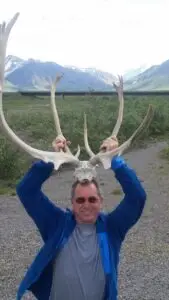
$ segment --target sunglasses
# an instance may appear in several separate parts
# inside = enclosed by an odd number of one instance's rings
[[[83,197],[79,197],[75,199],[76,203],[80,204],[84,204],[85,202],[92,203],[96,203],[98,200],[99,199],[93,196],[92,196],[87,199]]]

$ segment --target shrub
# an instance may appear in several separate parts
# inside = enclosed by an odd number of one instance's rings
[[[118,102],[117,97],[87,97],[65,97],[64,100],[59,96],[56,102],[60,118],[61,126],[64,136],[71,140],[71,151],[75,152],[79,143],[81,148],[81,159],[88,159],[88,156],[84,150],[83,131],[83,125],[84,111],[87,115],[88,133],[89,143],[92,149],[95,153],[99,150],[99,146],[102,140],[111,134],[117,118],[118,112]],[[50,102],[49,98],[32,99],[29,97],[22,97],[18,95],[16,99],[12,99],[13,95],[4,99],[5,115],[8,123],[13,130],[26,142],[34,147],[44,150],[52,150],[51,145],[52,141],[56,136],[56,132],[50,106]],[[150,126],[139,139],[139,143],[143,143],[143,141],[150,139],[169,135],[169,104],[168,97],[155,97],[148,96],[143,98],[139,97],[131,97],[127,96],[125,100],[124,113],[124,119],[118,136],[120,143],[125,141],[134,131],[138,127],[145,115],[149,104],[153,104],[155,111],[154,117]],[[24,173],[32,159],[28,155],[13,147],[12,142],[2,135],[0,141],[0,180],[3,179],[7,180],[20,177]]]

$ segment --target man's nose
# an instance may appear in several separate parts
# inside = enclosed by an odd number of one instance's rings
[[[90,205],[89,201],[86,199],[84,203],[84,206],[87,207]]]

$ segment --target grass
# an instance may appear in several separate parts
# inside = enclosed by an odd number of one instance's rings
[[[169,145],[168,147],[162,150],[160,154],[160,157],[169,161]]]
[[[112,193],[114,195],[119,195],[123,194],[122,190],[119,188],[117,188],[113,190]]]
[[[105,96],[91,96],[71,97],[57,97],[56,101],[62,129],[64,136],[71,140],[71,150],[75,152],[79,143],[81,147],[81,159],[88,159],[84,150],[83,133],[83,123],[84,111],[87,115],[89,142],[94,152],[98,151],[101,141],[110,135],[115,124],[118,112],[118,101],[116,96],[111,97]],[[45,150],[52,150],[51,142],[57,136],[51,110],[49,97],[35,97],[23,96],[16,94],[4,95],[4,109],[6,120],[15,133],[31,146]],[[134,131],[141,122],[145,115],[149,104],[153,105],[155,109],[154,117],[149,129],[145,131],[138,141],[133,144],[134,146],[143,145],[149,141],[158,140],[169,136],[169,96],[125,96],[124,119],[118,136],[120,143],[126,140]],[[17,183],[18,179],[24,174],[33,159],[19,149],[7,138],[5,134],[1,130],[0,143],[0,180],[3,181],[3,187],[6,191],[9,185],[4,183]],[[169,149],[167,156],[169,159]]]
[[[0,181],[0,195],[4,195],[5,193],[5,195],[14,196],[16,195],[16,191],[15,186],[11,186],[11,183],[9,183],[5,181]]]

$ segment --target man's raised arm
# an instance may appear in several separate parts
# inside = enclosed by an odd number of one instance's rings
[[[108,226],[111,228],[117,228],[119,234],[122,240],[123,240],[128,230],[133,226],[134,226],[139,219],[143,211],[145,204],[146,199],[146,195],[145,191],[138,178],[134,170],[128,167],[128,166],[121,156],[119,156],[112,159],[111,169],[115,172],[115,176],[122,188],[124,193],[124,198],[116,208],[112,212],[107,215]]]
[[[53,163],[46,163],[42,161],[38,161],[34,163],[19,183],[16,188],[17,193],[26,211],[33,220],[38,228],[43,239],[45,241],[53,234],[56,229],[58,222],[63,221],[64,216],[64,212],[59,208],[53,204],[41,190],[43,184],[49,177],[51,175],[54,168]]]

